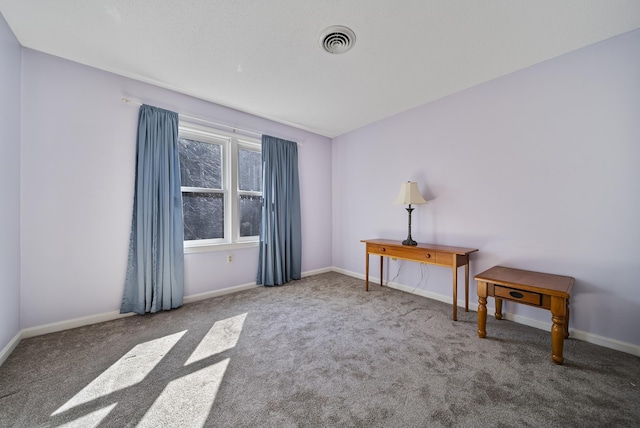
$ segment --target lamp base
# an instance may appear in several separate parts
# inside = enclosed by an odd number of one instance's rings
[[[413,246],[417,246],[417,242],[411,239],[412,238],[408,238],[402,242],[402,245]]]

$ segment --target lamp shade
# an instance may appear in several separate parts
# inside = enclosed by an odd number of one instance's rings
[[[401,186],[400,192],[393,204],[424,204],[429,203],[422,196],[419,190],[416,182],[409,182],[402,183]]]

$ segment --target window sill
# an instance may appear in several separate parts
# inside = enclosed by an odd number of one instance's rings
[[[207,252],[226,251],[238,249],[257,248],[259,244],[258,241],[252,241],[248,242],[229,243],[215,244],[204,244],[200,245],[196,244],[189,244],[188,247],[185,243],[184,250],[184,254],[197,253]]]

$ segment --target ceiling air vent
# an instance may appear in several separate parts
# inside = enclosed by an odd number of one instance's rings
[[[332,54],[341,54],[350,50],[354,45],[356,40],[355,33],[349,28],[342,26],[331,26],[324,30],[320,38],[320,44],[324,50]]]

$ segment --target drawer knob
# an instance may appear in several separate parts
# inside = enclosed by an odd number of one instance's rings
[[[431,254],[429,254],[427,253],[425,257],[428,259],[429,258],[431,258]]]
[[[384,252],[386,251],[386,248],[381,248],[381,251]]]
[[[523,294],[516,291],[511,291],[509,292],[510,296],[511,296],[515,298],[520,298],[524,297]]]

